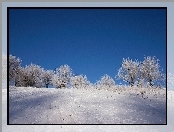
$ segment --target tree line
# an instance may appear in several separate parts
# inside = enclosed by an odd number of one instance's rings
[[[115,81],[110,76],[106,74],[102,76],[100,80],[93,84],[87,79],[86,75],[80,74],[82,75],[75,75],[69,65],[62,65],[54,70],[46,70],[40,66],[35,64],[25,65],[27,66],[23,67],[21,65],[22,62],[21,59],[16,57],[16,56],[9,55],[9,81],[14,83],[15,86],[20,87],[37,87],[39,88],[44,87],[48,88],[49,85],[53,85],[57,88],[65,88],[70,86],[76,88],[84,88],[90,86],[102,87],[102,86],[106,87],[110,87],[115,85]],[[160,69],[159,60],[154,57],[153,57],[147,56],[149,57],[145,57],[143,62],[138,62],[138,60],[134,61],[128,58],[124,59],[124,58],[116,76],[115,79],[120,79],[126,82],[131,86],[137,85],[139,86],[145,84],[151,86],[153,86],[155,81],[164,81],[165,79],[165,74],[162,73]]]

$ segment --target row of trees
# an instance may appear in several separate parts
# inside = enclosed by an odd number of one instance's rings
[[[14,80],[14,85],[17,86],[21,86],[25,87],[29,86],[36,87],[48,87],[50,84],[55,86],[57,88],[61,88],[71,86],[75,88],[84,88],[92,85],[88,80],[86,76],[84,75],[74,75],[71,68],[67,65],[63,65],[58,68],[55,69],[55,71],[51,70],[45,70],[38,65],[32,64],[29,65],[24,67],[21,67],[21,63],[22,61],[18,58],[14,57],[16,56],[9,55],[9,77],[10,81]],[[134,61],[128,58],[123,60],[121,67],[118,71],[118,73],[116,77],[116,79],[121,79],[127,82],[132,86],[136,84],[140,85],[147,82],[150,86],[152,86],[154,82],[160,80],[164,80],[165,78],[164,74],[159,70],[160,66],[158,62],[155,57],[145,57],[145,59],[143,62],[139,62],[136,60]],[[115,82],[109,75],[105,74],[105,75],[101,77],[101,79],[94,84],[95,86],[100,87],[110,87],[115,85]]]
[[[118,79],[122,79],[127,82],[132,86],[136,84],[135,83],[138,85],[147,84],[151,86],[155,85],[154,84],[154,82],[160,81],[164,81],[166,78],[165,79],[165,74],[163,74],[160,70],[159,60],[154,57],[147,56],[149,57],[145,57],[143,62],[139,62],[136,60],[134,61],[128,58],[123,60],[121,67],[118,71],[117,77]]]
[[[22,61],[14,56],[10,55],[9,58],[9,77],[10,81],[13,81],[15,86],[21,86],[26,87],[30,86],[35,87],[44,87],[48,88],[49,85],[53,85],[57,88],[61,88],[71,86],[76,88],[80,88],[89,86],[90,84],[86,76],[82,75],[74,75],[71,68],[67,65],[63,65],[58,68],[55,69],[55,71],[51,70],[45,70],[38,65],[32,64],[28,65],[24,67],[21,67],[21,63]]]

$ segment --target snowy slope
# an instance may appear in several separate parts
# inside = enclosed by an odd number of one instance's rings
[[[165,90],[157,99],[155,95],[145,99],[140,96],[132,96],[128,94],[120,94],[117,92],[108,91],[104,90],[88,89],[89,90],[81,89],[57,89],[35,88],[27,88],[23,87],[19,88],[15,88],[11,87],[9,93],[10,100],[9,101],[10,120],[10,124],[166,124],[166,102],[164,94],[165,94]]]
[[[17,125],[6,125],[7,123],[7,112],[6,114],[7,108],[7,91],[8,90],[4,89],[2,91],[2,112],[3,110],[2,119],[2,128],[3,132],[13,132],[11,131],[21,132],[25,131],[26,132],[40,132],[45,131],[50,132],[57,131],[57,130],[61,132],[70,132],[68,131],[75,132],[81,131],[88,132],[94,132],[99,131],[104,132],[109,131],[113,132],[117,131],[128,132],[126,131],[135,132],[140,132],[138,131],[144,132],[148,132],[146,131],[153,132],[161,132],[165,131],[172,132],[173,129],[174,131],[173,121],[174,123],[174,111],[173,113],[174,105],[174,98],[168,98],[168,110],[167,108],[168,116],[167,120],[168,119],[167,123],[168,125],[161,126],[151,125],[150,126],[144,125],[135,125],[131,126],[127,125],[122,126],[124,125],[118,126],[120,125],[104,126],[100,125],[96,126],[82,126],[84,125],[77,126],[79,125],[73,126],[67,126],[58,125],[50,126],[46,125],[38,126],[34,126],[28,125],[30,126],[23,125],[25,126]],[[170,94],[174,96],[174,92],[170,92]],[[16,90],[19,91],[23,91],[24,94],[25,92],[25,90]],[[30,117],[30,119],[34,118],[35,117]],[[28,88],[28,90],[31,89],[33,88]],[[44,90],[43,90],[44,91],[43,93],[47,92]],[[28,116],[26,113],[25,116]],[[47,107],[49,108],[49,104]],[[67,115],[69,114],[71,113],[67,113]],[[49,116],[52,117],[52,116],[53,115]],[[35,92],[36,93],[39,91]],[[48,118],[47,121],[49,120]],[[19,89],[21,89],[20,87]],[[28,98],[27,96],[26,98]],[[76,99],[75,101],[77,101]],[[37,103],[39,103],[38,101]],[[53,104],[52,106],[54,106]],[[37,117],[39,117],[38,115]],[[26,91],[27,93],[27,90]],[[87,94],[86,95],[87,97]]]

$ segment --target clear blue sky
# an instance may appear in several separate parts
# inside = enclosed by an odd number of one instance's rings
[[[94,84],[102,75],[107,74],[114,78],[118,71],[124,58],[138,59],[139,61],[143,61],[145,56],[156,56],[160,61],[161,68],[166,69],[166,10],[162,9],[34,9],[10,9],[10,16],[9,27],[10,31],[9,38],[10,42],[9,44],[10,54],[14,55],[22,59],[22,67],[31,63],[31,62],[39,65],[45,69],[49,69],[53,70],[61,65],[68,64],[72,69],[74,74],[82,74],[87,75],[88,79]],[[119,84],[119,81],[115,82]]]

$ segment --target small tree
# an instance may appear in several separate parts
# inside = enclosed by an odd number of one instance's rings
[[[53,75],[52,83],[58,88],[67,87],[68,83],[70,83],[70,79],[72,75],[72,69],[69,67],[71,66],[65,65],[61,66],[59,67],[61,68],[56,68],[55,73],[54,77]]]
[[[133,86],[136,80],[137,78],[138,80],[139,68],[139,63],[136,59],[136,61],[132,61],[132,60],[128,58],[126,59],[123,58],[122,66],[121,67],[118,71],[118,79],[122,79],[127,82],[129,83],[129,85]]]
[[[86,76],[82,75],[79,75],[71,77],[70,81],[72,86],[76,88],[84,88],[88,86],[89,86],[90,82],[88,81]]]
[[[140,78],[142,78],[149,83],[150,86],[153,86],[153,83],[158,80],[164,80],[165,78],[164,74],[162,74],[159,68],[160,68],[159,61],[159,60],[154,57],[151,57],[149,56],[144,58],[146,59],[141,63],[139,67],[140,71]]]
[[[115,85],[115,81],[108,75],[106,74],[102,76],[100,80],[96,82],[96,86],[99,87],[110,87]]]

